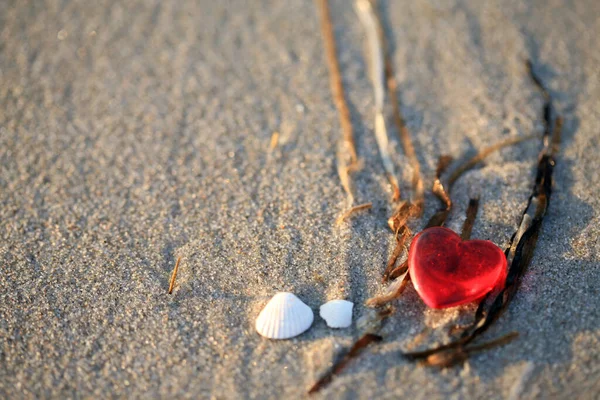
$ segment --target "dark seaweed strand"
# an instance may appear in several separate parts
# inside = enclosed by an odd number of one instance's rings
[[[382,337],[378,335],[367,333],[361,337],[358,341],[356,341],[348,353],[343,356],[332,368],[309,389],[308,394],[312,394],[317,392],[332,381],[333,377],[343,370],[350,360],[358,355],[366,347],[372,343],[381,341]]]
[[[476,314],[480,319],[485,318],[485,322],[479,322],[475,333],[464,332],[465,337],[485,330],[497,318],[514,296],[517,290],[519,282],[532,258],[543,219],[548,208],[552,190],[552,177],[555,164],[554,153],[559,144],[562,126],[562,118],[558,117],[556,122],[551,144],[545,148],[539,160],[536,181],[526,209],[522,216],[521,225],[511,239],[510,245],[505,252],[507,259],[510,263],[504,288],[494,299],[491,306],[486,306],[490,304],[485,299],[480,305]]]
[[[542,81],[537,75],[534,70],[531,60],[527,60],[526,65],[530,76],[532,80],[538,88],[542,93],[544,97],[545,102],[543,108],[544,128],[544,147],[547,147],[548,143],[548,139],[550,135],[551,131],[553,110],[552,98],[549,92],[545,86]]]
[[[540,153],[534,187],[522,216],[521,222],[518,229],[513,235],[505,252],[509,266],[506,281],[503,289],[495,290],[486,296],[477,309],[473,323],[466,329],[457,341],[428,350],[403,354],[410,359],[420,359],[429,357],[435,354],[451,350],[458,354],[464,352],[464,346],[488,329],[499,317],[508,306],[515,294],[521,279],[531,261],[544,217],[548,208],[552,190],[552,179],[555,163],[555,154],[558,150],[560,143],[563,119],[557,116],[553,131],[552,130],[553,111],[551,99],[541,81],[534,73],[529,61],[528,68],[533,80],[545,95],[544,114],[545,130],[542,138],[543,149]],[[551,129],[553,132],[550,142],[549,137]]]
[[[551,144],[548,140],[552,126],[553,113],[552,100],[546,88],[534,72],[530,61],[527,61],[527,67],[533,81],[542,92],[545,99],[543,110],[544,120],[543,149],[540,153],[534,186],[521,220],[519,228],[512,236],[508,247],[505,252],[509,265],[509,270],[506,280],[504,290],[497,294],[493,293],[481,302],[476,313],[475,324],[475,330],[463,332],[463,337],[467,338],[484,331],[500,314],[517,291],[517,284],[531,260],[543,218],[547,210],[552,192],[552,177],[555,164],[554,156],[558,149],[560,142],[563,119],[557,116]]]
[[[470,198],[468,206],[466,213],[466,218],[461,231],[461,239],[466,240],[470,239],[473,227],[477,214],[479,206],[479,198]]]

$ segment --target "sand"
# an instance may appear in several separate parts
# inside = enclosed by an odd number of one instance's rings
[[[309,1],[212,2],[8,0],[0,5],[0,398],[299,398],[359,334],[358,329],[330,330],[318,316],[311,330],[291,341],[267,341],[256,334],[252,324],[263,305],[276,291],[293,291],[316,311],[324,301],[341,297],[355,302],[355,319],[367,311],[362,302],[385,289],[379,281],[395,242],[385,223],[392,210],[390,188],[383,171],[373,132],[373,94],[367,71],[365,34],[349,1],[332,1],[332,14],[362,169],[353,175],[357,203],[372,201],[374,207],[337,228],[333,222],[348,206],[336,172],[336,150],[342,133],[330,91],[316,5]],[[401,1],[384,3],[402,105],[429,188],[440,153],[461,157],[502,138],[542,132],[542,96],[529,79],[523,60],[531,58],[565,119],[564,140],[555,171],[554,193],[534,259],[510,308],[485,336],[489,339],[517,330],[521,337],[508,345],[473,356],[466,364],[443,371],[416,366],[400,357],[400,351],[409,349],[414,337],[425,330],[422,348],[447,340],[445,327],[474,315],[473,304],[444,311],[427,309],[411,286],[395,304],[397,312],[383,327],[384,342],[370,348],[315,398],[508,399],[551,398],[595,398],[600,390],[600,199],[600,169],[599,2],[593,1],[455,1]],[[464,175],[453,188],[454,209],[447,226],[460,230],[469,195],[480,195],[482,204],[472,235],[505,246],[516,228],[532,184],[540,142],[533,140],[493,154],[483,166]],[[408,193],[410,172],[396,136],[392,130],[393,159],[404,192]],[[173,295],[166,294],[176,257],[183,257]],[[439,207],[435,198],[428,193],[425,218]],[[272,133],[279,132],[277,147],[270,149]],[[414,230],[422,229],[425,219],[413,222]]]

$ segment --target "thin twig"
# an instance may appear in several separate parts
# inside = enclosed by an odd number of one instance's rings
[[[449,178],[444,181],[440,176],[448,166],[450,159],[448,156],[442,156],[439,161],[436,176],[432,190],[437,197],[441,200],[444,207],[434,214],[425,227],[439,226],[443,226],[452,206],[452,202],[450,196],[450,191],[453,185],[463,174],[477,165],[494,152],[506,147],[520,143],[527,140],[533,139],[535,135],[527,135],[529,136],[513,137],[498,142],[481,150],[474,156],[463,163],[453,170]]]
[[[351,208],[346,211],[336,219],[336,224],[339,225],[342,223],[347,219],[357,212],[362,210],[369,209],[373,206],[371,202],[363,204],[359,205],[358,205]]]
[[[385,87],[387,87],[392,108],[393,120],[400,138],[404,151],[408,158],[413,170],[411,200],[400,205],[395,213],[387,222],[395,233],[397,240],[396,246],[391,257],[388,261],[383,277],[383,281],[388,280],[397,260],[403,252],[405,241],[412,235],[406,226],[409,218],[418,217],[422,214],[424,203],[424,194],[423,185],[420,173],[420,165],[407,127],[402,116],[398,101],[397,84],[395,78],[388,46],[383,26],[383,20],[377,2],[366,0],[357,0],[358,14],[366,29],[372,53],[372,61],[371,65],[376,103],[376,136],[381,147],[387,148],[387,142],[388,138],[383,115],[385,92]],[[401,230],[405,233],[400,240],[397,235]],[[384,151],[381,151],[383,159]]]
[[[496,143],[479,151],[475,156],[468,160],[453,171],[448,180],[448,186],[451,187],[462,174],[471,169],[491,154],[496,151],[506,147],[536,138],[534,134],[525,136],[511,137]]]
[[[330,86],[334,102],[339,114],[339,119],[343,135],[343,149],[339,158],[341,159],[338,171],[344,189],[348,195],[349,199],[353,201],[353,196],[351,192],[349,172],[357,168],[358,161],[350,113],[346,98],[337,55],[337,51],[328,2],[327,0],[316,0],[320,9],[321,23],[321,28],[329,71],[330,81]]]
[[[485,331],[505,310],[517,291],[519,282],[531,261],[543,219],[548,207],[552,192],[552,178],[555,162],[554,157],[560,143],[563,119],[557,116],[551,140],[543,138],[544,148],[540,154],[534,187],[523,215],[519,227],[511,239],[509,246],[505,252],[508,264],[508,274],[503,287],[497,289],[491,293],[480,303],[472,329],[463,333],[463,338],[471,339]]]
[[[168,294],[171,294],[174,288],[175,283],[179,266],[181,259],[181,257],[178,257],[170,279],[169,286]]]

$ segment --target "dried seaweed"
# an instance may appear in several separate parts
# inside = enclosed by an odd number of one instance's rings
[[[389,148],[389,142],[384,111],[386,93],[384,80],[385,76],[383,47],[381,41],[381,29],[379,22],[371,4],[368,0],[357,0],[355,4],[358,16],[365,29],[369,45],[371,62],[371,77],[375,100],[375,120],[374,124],[375,135],[382,161],[386,174],[394,192],[393,198],[394,202],[400,199],[400,190]]]
[[[316,0],[320,9],[321,23],[321,30],[323,38],[330,78],[330,86],[334,102],[338,111],[340,123],[343,134],[343,144],[340,156],[338,156],[339,161],[338,172],[342,181],[342,185],[348,196],[349,200],[353,200],[350,183],[349,172],[356,169],[358,161],[355,143],[352,123],[344,89],[339,64],[335,39],[329,7],[328,0]]]
[[[511,137],[496,143],[479,151],[475,156],[471,158],[454,170],[448,180],[448,191],[456,181],[462,174],[471,169],[491,154],[496,151],[509,146],[520,143],[527,140],[534,139],[536,135],[527,135],[529,136],[515,137]]]
[[[397,278],[405,273],[408,269],[408,260],[405,260],[405,261],[393,270],[391,271],[389,275],[389,279],[392,280]]]
[[[473,227],[477,214],[479,206],[479,198],[471,198],[469,202],[466,213],[466,218],[462,227],[461,234],[461,239],[466,240],[470,239]]]
[[[379,307],[387,304],[395,299],[397,299],[406,287],[410,279],[408,272],[408,267],[404,268],[402,273],[398,273],[394,278],[395,279],[389,286],[385,294],[368,299],[365,303],[366,306],[371,307]],[[397,270],[394,270],[395,275]]]
[[[362,210],[369,209],[372,207],[372,203],[367,203],[359,205],[353,207],[349,209],[337,218],[336,223],[338,226],[342,223],[347,219],[357,212]]]
[[[396,83],[378,8],[376,2],[368,0],[357,0],[356,5],[357,13],[365,28],[371,52],[371,69],[375,100],[375,134],[384,166],[389,180],[394,190],[394,200],[400,200],[400,194],[388,148],[388,135],[385,122],[384,111],[387,84],[395,124],[399,134],[403,148],[408,157],[413,169],[412,187],[413,191],[411,201],[402,203],[394,214],[388,221],[390,228],[394,231],[397,241],[395,248],[388,262],[383,277],[383,281],[387,280],[398,258],[402,255],[405,243],[412,233],[406,225],[410,217],[420,216],[423,209],[424,197],[422,180],[420,174],[420,166],[407,128],[402,117],[398,103]]]
[[[384,282],[388,280],[391,272],[394,270],[395,264],[397,260],[402,254],[405,248],[405,244],[409,238],[413,233],[404,224],[396,235],[397,240],[396,245],[393,251],[392,255],[388,261],[382,280]]]
[[[168,294],[171,294],[174,288],[175,283],[179,266],[181,259],[181,257],[178,257],[170,279],[169,284]]]
[[[402,202],[397,208],[395,213],[387,221],[390,228],[397,236],[401,229],[405,226],[407,222],[410,217],[415,216],[415,208],[413,204],[409,202]]]
[[[356,324],[358,329],[363,333],[360,337],[344,355],[340,358],[334,364],[311,388],[308,393],[313,394],[320,390],[330,383],[335,376],[341,372],[352,359],[357,357],[363,349],[372,343],[381,341],[383,338],[375,333],[380,330],[382,322],[396,311],[393,307],[389,306],[380,309],[372,315],[366,315],[359,319]]]
[[[405,248],[405,244],[412,235],[412,231],[406,226],[408,219],[415,216],[420,212],[416,206],[409,202],[403,202],[398,208],[395,214],[388,219],[388,226],[394,231],[397,242],[392,254],[392,255],[388,261],[386,268],[383,275],[382,282],[386,282],[391,278],[391,274],[394,269],[396,262],[403,252]]]
[[[361,337],[358,341],[356,341],[349,351],[321,378],[309,389],[308,393],[313,394],[317,392],[332,381],[333,377],[341,372],[351,360],[360,354],[363,349],[372,343],[381,341],[382,337],[378,335],[367,333]]]
[[[540,79],[536,76],[528,61],[529,71],[534,82],[541,89],[545,96],[544,113],[545,130],[542,139],[542,150],[538,158],[538,163],[534,186],[521,219],[518,229],[512,237],[509,245],[505,252],[508,265],[508,273],[504,284],[490,292],[479,305],[474,320],[463,332],[459,340],[428,350],[403,354],[409,359],[424,359],[436,354],[447,354],[443,357],[461,357],[465,350],[465,346],[487,330],[500,316],[506,309],[517,291],[520,281],[531,261],[536,245],[542,223],[548,207],[552,192],[552,179],[555,163],[555,155],[559,147],[563,122],[561,117],[556,117],[553,129],[553,110],[551,98]]]
[[[436,176],[432,189],[433,193],[439,198],[443,207],[435,213],[427,223],[426,228],[444,225],[452,206],[450,195],[450,189],[452,185],[462,174],[475,166],[491,153],[504,147],[518,143],[530,137],[520,137],[501,141],[480,151],[474,156],[459,166],[451,175],[451,179],[443,183],[442,176],[452,161],[452,157],[444,155],[439,158],[436,170]],[[408,236],[399,236],[397,231],[397,243],[392,255],[388,261],[382,280],[384,282],[395,279],[403,275],[405,285],[410,279],[410,275],[405,275],[408,269],[408,262],[404,261],[400,266],[395,267],[396,262],[403,252]],[[388,220],[388,224],[392,230],[404,229],[404,225],[414,209],[408,202],[400,206],[396,214]],[[472,227],[478,206],[478,200],[471,199],[463,231],[463,235],[470,237]],[[386,295],[377,297],[369,300],[370,304],[380,305],[385,304],[384,299],[391,301],[395,298],[390,296],[390,290]],[[402,289],[393,291],[397,296],[401,293]]]
[[[384,61],[384,72],[392,111],[393,121],[398,133],[404,151],[408,158],[413,171],[411,183],[413,192],[410,201],[416,208],[415,213],[420,216],[424,206],[424,188],[421,176],[421,166],[416,154],[412,139],[404,118],[401,112],[398,100],[397,84],[386,37],[382,24],[383,19],[376,0],[370,0],[376,17],[379,40],[381,44]]]
[[[441,156],[438,162],[438,166],[436,172],[436,177],[432,189],[433,193],[439,198],[442,203],[443,207],[434,214],[427,223],[426,228],[437,226],[443,226],[452,207],[452,202],[450,196],[450,192],[453,185],[463,174],[473,168],[494,152],[506,147],[520,143],[535,138],[531,134],[530,136],[512,137],[498,142],[481,150],[474,156],[461,164],[453,170],[448,179],[442,179],[442,174],[447,168],[452,159],[448,156]]]
[[[413,170],[411,201],[401,203],[394,215],[388,221],[389,226],[395,233],[397,241],[396,246],[384,272],[383,281],[387,280],[390,273],[394,268],[396,262],[403,252],[405,242],[411,233],[406,224],[409,218],[422,215],[424,201],[423,185],[420,173],[420,165],[407,128],[401,113],[398,102],[397,86],[379,11],[377,2],[372,0],[357,0],[355,4],[358,16],[365,29],[369,45],[371,58],[371,71],[375,101],[375,134],[385,170],[389,180],[394,190],[393,200],[400,200],[400,193],[393,165],[389,152],[389,142],[384,112],[387,87],[392,108],[394,120],[403,148],[409,159]]]

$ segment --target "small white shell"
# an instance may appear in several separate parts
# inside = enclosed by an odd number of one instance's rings
[[[352,325],[352,319],[353,303],[345,300],[332,300],[320,306],[320,315],[326,322],[329,327],[334,328],[346,328]]]
[[[270,339],[288,339],[299,335],[308,329],[312,325],[314,318],[313,310],[292,293],[280,292],[275,295],[265,306],[257,318],[255,326],[258,333],[263,336]]]

